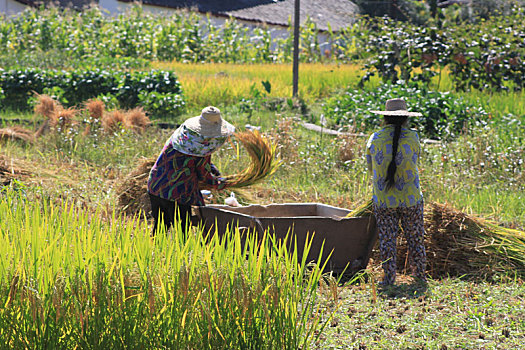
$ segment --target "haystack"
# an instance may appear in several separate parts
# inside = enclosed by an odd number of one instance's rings
[[[111,133],[116,132],[124,128],[125,122],[125,115],[122,111],[118,110],[113,110],[115,111],[105,113],[102,118],[101,123],[102,121],[102,126],[105,132]]]
[[[104,114],[105,110],[105,106],[104,102],[98,99],[91,99],[84,103],[89,115],[89,119],[87,120],[87,124],[83,133],[84,137],[88,135],[94,130],[98,129],[101,125],[101,120]]]
[[[425,205],[424,220],[426,234],[425,239],[425,244],[427,255],[427,273],[434,278],[440,278],[450,276],[458,277],[463,276],[474,278],[491,278],[499,274],[515,274],[525,279],[525,232],[501,227],[494,223],[472,216],[446,205],[430,202]],[[401,233],[397,240],[397,260],[398,272],[410,274],[406,241]],[[371,201],[356,209],[350,216],[357,216],[370,215]],[[381,260],[377,245],[372,256],[373,261],[379,264]]]
[[[75,119],[78,112],[78,110],[73,108],[57,108],[51,116],[49,120],[50,126],[56,130],[59,130],[63,132],[77,123]]]
[[[118,208],[127,215],[139,215],[143,213],[146,215],[150,215],[151,209],[149,198],[147,191],[147,183],[149,172],[153,166],[156,159],[152,158],[147,159],[145,158],[140,160],[138,165],[124,180],[121,185],[117,187],[116,191],[118,195]]]
[[[57,111],[63,109],[62,105],[51,97],[45,94],[37,95],[38,102],[35,106],[35,114],[44,117],[44,121],[34,135],[36,139],[41,136],[49,130],[49,125],[51,120],[54,116]]]
[[[26,143],[30,143],[34,142],[35,134],[33,131],[17,126],[13,126],[0,129],[0,141],[14,140],[21,141]]]

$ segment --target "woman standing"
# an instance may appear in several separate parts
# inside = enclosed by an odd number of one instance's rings
[[[184,233],[189,225],[192,205],[203,206],[204,202],[199,186],[199,182],[203,182],[219,190],[225,188],[225,181],[220,177],[220,173],[211,162],[211,154],[219,148],[235,130],[233,126],[222,118],[219,108],[210,106],[203,109],[200,115],[186,120],[169,138],[150,172],[147,186],[151,204],[154,221],[153,236],[157,233],[159,223],[162,222],[166,231],[178,220]]]
[[[382,129],[372,134],[367,143],[366,157],[369,170],[372,176],[373,188],[373,208],[377,223],[378,229],[381,256],[384,273],[383,285],[391,285],[395,283],[396,275],[396,240],[399,230],[400,223],[407,242],[411,269],[414,276],[419,282],[425,282],[426,253],[423,241],[425,233],[423,215],[424,203],[419,181],[419,176],[417,164],[420,152],[419,136],[417,132],[408,128],[408,116],[422,116],[417,112],[408,112],[404,99],[391,99],[386,102],[385,111],[372,111],[372,113],[383,115],[385,125]]]

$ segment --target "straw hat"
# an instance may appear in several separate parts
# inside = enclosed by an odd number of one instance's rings
[[[403,99],[399,98],[391,99],[386,101],[385,107],[385,111],[371,111],[372,113],[377,114],[388,116],[422,116],[422,114],[418,112],[411,112],[407,111],[407,107],[406,103]]]
[[[235,127],[223,119],[219,109],[212,106],[208,106],[203,109],[200,116],[193,117],[186,120],[184,124],[187,128],[205,137],[226,137],[231,135],[235,132]]]

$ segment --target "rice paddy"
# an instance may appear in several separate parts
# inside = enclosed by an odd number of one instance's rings
[[[34,127],[26,125],[33,133],[48,120],[47,130],[30,143],[9,137],[0,141],[0,211],[7,214],[0,221],[1,284],[0,337],[13,348],[43,347],[66,348],[112,347],[171,348],[357,348],[388,349],[399,343],[413,348],[428,343],[439,347],[475,349],[482,343],[488,348],[520,348],[524,345],[525,329],[519,305],[525,300],[522,280],[523,258],[523,173],[519,160],[523,158],[523,130],[521,125],[468,131],[446,144],[424,144],[421,160],[421,179],[427,202],[427,245],[430,255],[428,272],[431,279],[427,292],[413,288],[405,271],[406,252],[403,240],[399,241],[400,286],[385,294],[374,287],[381,274],[377,255],[355,284],[338,285],[336,278],[306,268],[306,264],[267,237],[262,243],[240,244],[239,232],[233,231],[226,241],[206,237],[197,228],[187,237],[176,228],[151,240],[149,221],[143,216],[149,204],[144,189],[149,168],[171,131],[151,127],[140,111],[109,112],[100,101],[90,101],[61,117],[47,117],[61,108],[48,104],[36,110]],[[352,209],[372,197],[362,151],[365,139],[357,135],[341,137],[319,134],[301,127],[301,110],[292,108],[276,112],[258,105],[252,116],[238,109],[238,97],[253,98],[253,83],[264,96],[264,75],[259,76],[257,66],[224,65],[233,72],[245,71],[246,85],[235,96],[233,80],[224,84],[225,102],[220,105],[226,119],[242,130],[246,123],[261,125],[260,139],[270,147],[252,159],[240,142],[227,142],[212,158],[223,174],[238,174],[250,186],[231,189],[242,204],[259,203],[318,202]],[[506,120],[499,108],[519,116],[524,107],[517,94],[495,94],[483,101],[497,122]],[[277,85],[286,83],[283,66],[276,66],[268,96],[282,97]],[[206,99],[191,89],[185,93],[197,109]],[[310,117],[317,118],[318,101],[309,104]],[[119,127],[104,127],[104,119],[112,116]],[[327,81],[327,94],[339,88],[338,83]],[[211,202],[222,204],[223,197],[215,192]],[[311,90],[312,102],[325,92]],[[510,95],[518,99],[511,107],[506,104]],[[130,180],[141,183],[140,187],[126,187]],[[122,205],[136,199],[142,206]],[[280,159],[279,167],[266,161]],[[270,66],[262,66],[260,72],[271,71]],[[184,117],[195,115],[191,107]],[[197,72],[207,65],[191,67]],[[260,174],[271,175],[258,182]],[[452,309],[444,300],[454,300]],[[134,120],[135,130],[125,119]],[[131,197],[120,203],[124,193]],[[6,120],[18,117],[6,113]],[[14,128],[11,122],[6,122],[5,128]],[[265,150],[260,144],[254,151]]]

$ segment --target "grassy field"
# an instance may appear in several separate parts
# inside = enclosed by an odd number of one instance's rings
[[[459,349],[504,349],[525,347],[525,327],[523,309],[525,294],[523,281],[511,274],[502,276],[500,281],[445,279],[431,281],[426,291],[414,288],[407,277],[401,276],[402,285],[394,290],[379,292],[375,286],[381,272],[376,264],[372,264],[361,282],[337,287],[330,277],[311,290],[312,280],[295,291],[289,279],[279,286],[277,275],[294,276],[291,272],[271,269],[272,259],[247,261],[245,280],[225,279],[225,289],[215,289],[208,299],[204,298],[205,282],[218,283],[213,278],[239,270],[241,261],[230,258],[236,254],[217,242],[207,248],[194,239],[184,246],[180,240],[163,236],[154,245],[147,237],[148,223],[116,217],[116,188],[143,157],[155,157],[172,131],[152,128],[142,135],[126,132],[85,137],[79,132],[67,134],[49,133],[32,144],[10,141],[0,143],[0,164],[8,171],[0,176],[16,178],[0,196],[1,213],[9,213],[9,219],[0,221],[1,250],[2,278],[1,338],[9,335],[10,343],[29,348],[31,344],[45,344],[64,328],[83,349],[101,333],[105,346],[119,343],[111,334],[119,334],[131,344],[148,348],[161,346],[150,339],[156,332],[173,329],[181,334],[199,334],[210,343],[184,339],[195,347],[242,348],[241,342],[250,339],[283,348],[295,348],[314,326],[318,331],[306,339],[312,349],[393,349],[402,348]],[[206,104],[218,104],[226,118],[242,130],[247,123],[259,126],[279,146],[283,164],[276,174],[264,182],[237,193],[242,204],[256,203],[317,202],[351,209],[370,199],[371,191],[363,155],[366,138],[358,136],[338,137],[319,134],[303,128],[301,120],[318,120],[323,98],[355,83],[360,69],[354,66],[301,65],[301,92],[307,109],[289,104],[274,111],[264,104],[269,100],[290,97],[290,65],[188,65],[154,62],[156,68],[173,69],[178,73],[189,108],[180,120],[193,116]],[[525,105],[523,94],[505,93],[486,95],[473,92],[464,96],[482,104],[497,122],[467,130],[455,140],[437,144],[424,144],[421,160],[421,181],[426,200],[446,203],[464,212],[492,220],[509,227],[525,229],[523,164],[525,146],[523,124],[516,126],[505,122],[505,115],[510,112],[523,120]],[[281,288],[277,304],[272,304],[280,324],[262,322],[248,330],[249,318],[238,316],[244,306],[233,302],[229,293],[236,290],[235,283],[246,283],[254,294],[245,300],[255,316],[266,312],[255,292],[276,286]],[[228,143],[213,156],[213,161],[224,174],[236,173],[245,163],[244,155],[237,156],[234,144]],[[291,317],[312,294],[305,295],[288,309],[285,302],[301,291],[315,291],[315,303],[301,315],[312,317],[313,323],[301,323],[304,319]],[[190,299],[177,299],[181,266],[189,266],[196,288]],[[42,120],[29,114],[1,111],[4,126],[14,124],[16,119],[28,120],[26,127],[35,128]],[[202,275],[195,260],[184,260],[184,252],[194,250],[205,255],[213,251],[224,260],[204,259],[206,275]],[[86,295],[98,283],[96,278],[103,278],[103,287],[97,287],[105,304],[88,309]],[[61,318],[56,314],[57,294],[73,293],[66,309],[71,319]],[[84,329],[82,311],[94,318],[99,312],[102,320]],[[295,333],[287,329],[285,340],[278,340],[272,331],[284,332],[287,327],[297,327]],[[213,324],[229,333],[228,344],[216,331]],[[199,304],[198,312],[185,314],[184,306]],[[146,328],[144,337],[133,338],[135,327]],[[242,99],[254,101],[249,111],[243,108]],[[13,321],[17,313],[25,318],[18,327]],[[271,82],[271,92],[266,94],[262,81]],[[263,265],[276,274],[261,276]],[[225,304],[214,305],[214,300],[230,301],[231,309]],[[117,319],[109,316],[113,306],[119,313]],[[22,276],[25,282],[14,284],[14,276]],[[14,294],[16,308],[7,308]],[[163,340],[176,339],[169,331]],[[253,338],[237,337],[244,331]],[[157,318],[151,314],[152,306],[159,313]],[[169,265],[160,256],[172,258]],[[117,308],[126,299],[127,308]],[[32,328],[32,334],[24,335],[25,329]],[[75,295],[75,288],[85,288]],[[248,323],[238,325],[240,318]]]
[[[188,105],[195,108],[206,105],[226,105],[237,104],[242,98],[250,98],[252,86],[263,94],[273,97],[291,97],[292,91],[291,83],[292,79],[292,64],[265,64],[243,65],[214,63],[216,64],[192,64],[159,62],[151,64],[156,68],[175,71],[179,76]],[[356,81],[361,72],[359,66],[335,64],[302,64],[300,71],[300,82],[299,94],[306,100],[311,103],[320,98],[328,96],[336,89],[342,88]],[[263,80],[271,83],[271,90],[268,94],[262,84]]]

